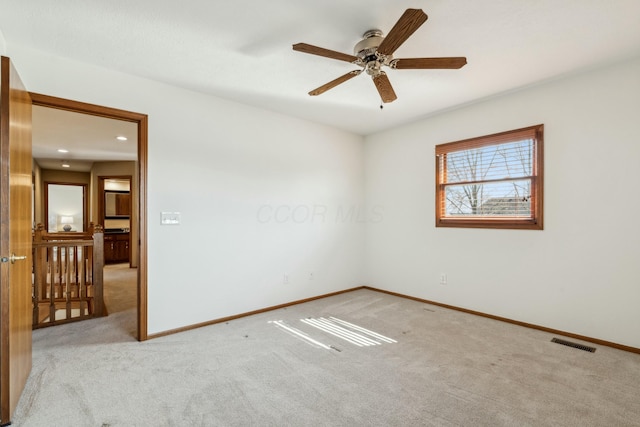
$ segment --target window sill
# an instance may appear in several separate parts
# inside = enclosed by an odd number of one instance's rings
[[[441,218],[436,220],[436,227],[463,228],[474,228],[497,229],[520,229],[543,230],[543,225],[534,219],[507,219],[503,218],[497,219],[477,219]]]

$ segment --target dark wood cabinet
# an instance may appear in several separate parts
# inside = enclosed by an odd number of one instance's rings
[[[116,194],[115,202],[116,214],[118,216],[130,216],[130,194],[128,193],[126,194]]]
[[[108,233],[104,235],[104,260],[106,264],[111,263],[129,262],[129,233],[114,233],[112,234]]]

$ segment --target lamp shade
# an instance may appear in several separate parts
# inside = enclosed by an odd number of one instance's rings
[[[71,231],[73,222],[74,222],[74,218],[71,216],[61,216],[60,221],[62,225],[63,223],[63,230],[66,231]]]

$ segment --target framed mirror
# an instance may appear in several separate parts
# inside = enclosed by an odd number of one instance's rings
[[[104,190],[104,219],[128,219],[131,213],[130,210],[130,195],[129,191],[122,191]]]
[[[87,207],[86,204],[86,191],[87,187],[85,184],[63,183],[55,183],[47,182],[45,185],[45,210],[46,228],[48,232],[82,232],[86,230]]]

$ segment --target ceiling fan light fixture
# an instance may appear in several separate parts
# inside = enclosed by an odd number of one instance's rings
[[[375,61],[371,61],[367,62],[365,69],[367,74],[373,77],[375,77],[379,75],[384,72],[381,69],[382,63],[374,60]]]

